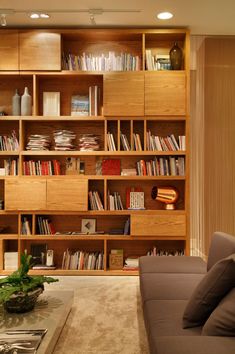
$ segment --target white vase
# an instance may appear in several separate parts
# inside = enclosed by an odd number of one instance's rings
[[[28,89],[29,88],[25,87],[24,93],[21,98],[21,115],[24,116],[31,116],[32,114],[32,100],[31,96],[28,91]]]
[[[18,95],[18,91],[17,88],[15,94],[12,98],[12,115],[15,116],[20,116],[21,114],[21,98],[19,94]]]

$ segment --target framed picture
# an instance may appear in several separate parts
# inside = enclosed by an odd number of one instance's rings
[[[43,116],[60,116],[60,92],[43,92]]]
[[[83,233],[92,234],[96,232],[96,219],[82,219],[81,226],[81,232]]]

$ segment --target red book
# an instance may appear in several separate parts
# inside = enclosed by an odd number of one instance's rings
[[[121,164],[120,159],[104,159],[102,162],[102,175],[120,175],[121,173]]]

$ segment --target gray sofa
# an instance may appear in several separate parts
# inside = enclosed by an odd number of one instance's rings
[[[140,286],[145,324],[148,337],[150,352],[152,354],[235,354],[235,337],[210,336],[201,335],[202,327],[197,327],[182,329],[182,320],[184,311],[190,297],[196,287],[205,275],[208,270],[218,261],[235,253],[235,237],[221,232],[216,232],[213,236],[212,242],[210,248],[207,265],[200,257],[155,257],[145,256],[140,258]]]

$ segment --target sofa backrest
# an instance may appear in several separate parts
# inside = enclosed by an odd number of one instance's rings
[[[235,236],[221,232],[215,232],[212,238],[208,256],[207,269],[208,270],[218,261],[223,258],[227,257],[232,254],[235,253]]]

